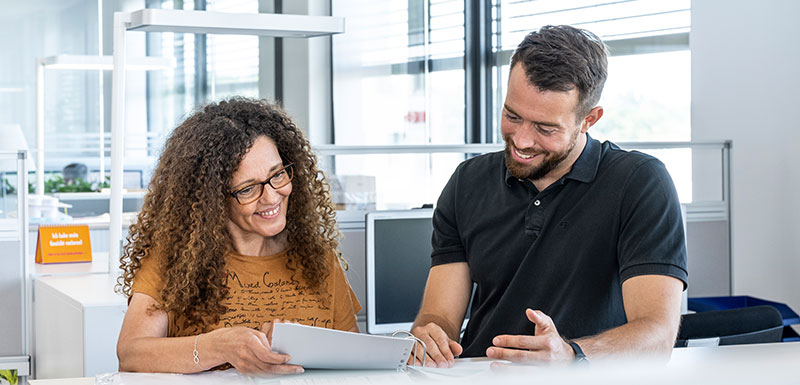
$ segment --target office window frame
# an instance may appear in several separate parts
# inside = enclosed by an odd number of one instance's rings
[[[503,49],[499,41],[502,9],[500,0],[480,1],[470,1],[464,0],[464,22],[465,42],[463,61],[453,58],[442,59],[432,58],[425,63],[419,60],[412,60],[406,63],[393,65],[424,71],[434,72],[463,65],[465,76],[465,111],[464,144],[485,143],[499,143],[503,141],[499,136],[499,110],[502,103],[499,90],[501,86],[500,63],[508,63],[513,53],[511,48]],[[604,39],[610,57],[680,51],[689,51],[689,31],[680,31],[649,35],[633,34],[625,38]],[[493,45],[497,39],[496,44],[501,48],[495,52]],[[335,135],[335,117],[331,127]],[[493,30],[493,22],[497,29],[497,34]],[[333,87],[331,87],[331,100],[333,100]],[[334,103],[333,114],[337,113]]]

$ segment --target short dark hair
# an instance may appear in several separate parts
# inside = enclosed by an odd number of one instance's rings
[[[548,25],[528,34],[518,46],[511,59],[511,69],[520,61],[530,83],[540,90],[567,92],[577,87],[579,93],[576,114],[579,120],[587,115],[599,101],[607,75],[607,49],[601,39],[591,32],[565,25],[554,26]]]

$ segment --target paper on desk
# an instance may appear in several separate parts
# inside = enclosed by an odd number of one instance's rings
[[[302,325],[278,323],[273,326],[272,350],[290,355],[291,359],[288,363],[314,369],[396,369],[405,366],[414,343],[411,339],[400,338],[354,333]]]
[[[277,383],[281,385],[386,385],[401,385],[410,383],[409,378],[405,373],[393,370],[308,370],[300,375],[287,375],[278,379]],[[264,385],[276,383],[269,381],[263,382],[256,379],[253,385]]]
[[[409,376],[413,378],[421,378],[431,380],[440,380],[460,378],[469,378],[479,376],[484,374],[491,373],[491,363],[500,363],[511,364],[511,361],[500,360],[483,357],[475,357],[473,358],[463,358],[455,359],[453,367],[449,368],[435,368],[415,366],[409,368]]]
[[[456,359],[453,368],[434,368],[408,367],[408,371],[382,370],[308,370],[304,373],[299,375],[289,375],[253,378],[254,385],[269,385],[273,384],[290,385],[368,385],[375,384],[392,385],[422,383],[449,384],[463,384],[464,379],[475,383],[496,382],[491,367],[492,362],[511,363],[508,361],[483,358],[472,358]]]

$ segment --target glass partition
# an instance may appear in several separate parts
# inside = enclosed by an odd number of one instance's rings
[[[0,313],[0,354],[1,369],[12,371],[14,377],[24,377],[30,375],[31,367],[30,356],[32,340],[30,330],[32,292],[28,275],[29,267],[33,260],[26,258],[28,242],[27,189],[27,151],[0,151],[0,201],[0,256],[2,263],[0,270],[0,285],[3,295],[3,309]],[[25,384],[24,379],[19,380]]]

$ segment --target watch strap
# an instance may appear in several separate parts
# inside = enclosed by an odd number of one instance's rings
[[[572,341],[568,341],[566,342],[570,345],[574,352],[574,357],[573,362],[577,364],[588,364],[588,361],[589,362],[587,357],[581,348],[576,342]]]

